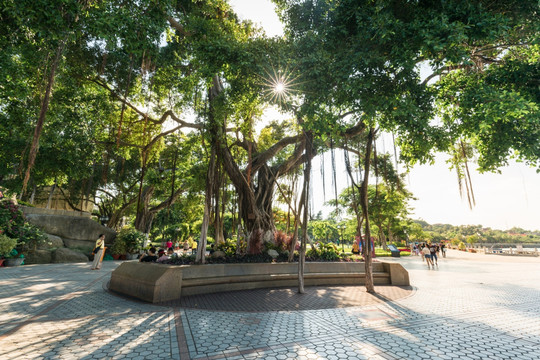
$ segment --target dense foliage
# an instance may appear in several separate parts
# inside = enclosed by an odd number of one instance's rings
[[[12,200],[0,200],[0,235],[2,235],[2,242],[4,246],[9,247],[8,244],[13,244],[13,240],[15,240],[15,245],[12,245],[12,249],[17,249],[16,253],[27,254],[37,249],[38,246],[45,243],[48,238],[43,232],[35,226],[27,222],[21,209]],[[8,256],[9,252],[2,253],[0,255]],[[12,239],[12,240],[5,239],[7,238]]]
[[[300,225],[299,169],[316,155],[339,148],[345,149],[348,174],[353,186],[337,198],[336,209],[351,210],[344,221],[305,223],[306,233],[319,240],[348,239],[372,231],[381,242],[425,236],[408,218],[407,201],[411,198],[386,155],[371,148],[382,131],[395,133],[401,161],[411,164],[432,160],[435,150],[454,153],[453,163],[460,177],[467,176],[462,166],[476,156],[481,171],[495,171],[513,157],[538,168],[540,157],[540,126],[538,80],[540,76],[539,11],[537,0],[461,1],[353,0],[331,1],[274,0],[285,26],[284,38],[269,38],[249,21],[241,21],[225,0],[178,1],[152,1],[0,0],[0,82],[0,185],[27,202],[49,205],[52,197],[61,197],[76,211],[87,205],[117,230],[126,222],[157,240],[212,236],[218,244],[242,232],[247,248],[261,249],[260,239],[271,239],[277,227],[291,235]],[[4,223],[6,235],[18,238],[20,249],[32,247],[30,238],[40,236],[18,218]],[[260,125],[263,109],[276,104],[289,118]],[[287,214],[275,212],[274,201],[278,196],[287,205]],[[288,92],[277,93],[274,87],[279,81]],[[368,181],[376,177],[378,186],[368,186]]]

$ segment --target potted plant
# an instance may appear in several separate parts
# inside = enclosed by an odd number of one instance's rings
[[[4,263],[5,259],[6,258],[10,257],[11,252],[15,247],[17,243],[17,240],[9,237],[6,235],[2,233],[0,233],[0,267]]]
[[[137,259],[139,252],[146,237],[145,234],[135,229],[129,228],[123,228],[119,233],[116,239],[117,242],[120,238],[125,245],[126,249],[127,259],[130,260]]]
[[[127,249],[126,244],[123,238],[121,237],[117,237],[114,242],[111,248],[111,250],[112,256],[114,260],[117,260],[121,258],[121,256],[125,256]]]

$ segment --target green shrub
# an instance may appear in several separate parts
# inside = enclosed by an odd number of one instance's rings
[[[124,239],[117,236],[111,248],[111,253],[114,254],[120,254],[120,255],[128,253],[127,252],[127,247],[125,242]]]
[[[391,252],[389,251],[387,251],[381,248],[375,248],[375,255],[378,257],[382,257],[391,256]]]
[[[138,251],[142,247],[143,243],[146,238],[145,234],[135,229],[131,228],[123,228],[118,234],[115,243],[118,241],[123,242],[125,249],[124,253],[134,253]]]
[[[13,239],[2,233],[1,235],[0,233],[0,256],[6,256],[16,247],[17,243],[17,239]]]
[[[48,239],[44,232],[40,229],[33,225],[28,223],[24,223],[22,227],[19,227],[17,233],[18,233],[17,248],[20,252],[25,253],[31,252],[36,250],[39,245],[45,244]]]
[[[313,261],[336,261],[340,259],[339,251],[336,245],[332,243],[323,244],[319,243],[319,248],[312,248],[306,252],[306,259]]]
[[[28,223],[18,205],[16,205],[12,200],[2,200],[0,203],[0,232],[10,238],[15,239],[17,242],[16,247],[19,253],[27,253],[35,250],[39,245],[44,244],[47,240],[45,233],[35,226]]]
[[[217,245],[215,245],[215,250],[224,252],[226,257],[231,257],[236,255],[236,245],[234,241],[228,239],[223,243],[221,243]]]

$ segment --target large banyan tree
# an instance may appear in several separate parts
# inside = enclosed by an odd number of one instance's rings
[[[252,23],[239,20],[225,0],[179,1],[54,1],[4,0],[1,9],[2,78],[10,80],[2,85],[1,120],[10,126],[0,128],[0,139],[9,147],[1,155],[0,178],[19,179],[23,191],[27,183],[60,183],[67,178],[87,194],[106,183],[113,159],[116,169],[133,170],[125,186],[115,186],[115,192],[128,191],[136,196],[125,199],[123,206],[136,208],[138,229],[148,231],[156,211],[172,204],[181,193],[181,184],[173,175],[163,191],[156,191],[160,177],[154,175],[166,137],[188,128],[200,138],[207,170],[205,189],[206,207],[204,230],[208,226],[212,204],[219,202],[221,186],[229,180],[238,194],[239,212],[247,234],[260,231],[268,237],[274,230],[272,209],[277,180],[332,145],[363,152],[359,162],[363,177],[356,186],[362,197],[362,218],[368,220],[367,195],[372,144],[378,132],[394,132],[402,159],[411,163],[430,160],[433,150],[448,150],[473,145],[481,170],[496,170],[512,155],[537,167],[539,157],[539,12],[537,0],[466,1],[346,0],[275,0],[286,29],[284,38],[269,39]],[[292,94],[279,100],[279,106],[290,114],[291,123],[273,127],[267,139],[257,135],[256,127],[263,108],[277,99],[269,94],[269,76],[288,73],[288,91]],[[66,150],[56,153],[49,143]],[[127,162],[136,155],[139,165]],[[42,133],[47,141],[40,147]],[[363,232],[369,237],[369,223]]]

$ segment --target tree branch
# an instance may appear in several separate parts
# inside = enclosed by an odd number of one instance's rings
[[[277,153],[287,146],[296,143],[303,138],[302,134],[297,136],[287,137],[282,139],[272,146],[263,152],[258,154],[253,158],[252,165],[252,171],[255,172],[262,166],[270,159],[274,157]]]
[[[462,69],[469,69],[473,67],[470,65],[453,65],[451,66],[446,66],[439,69],[427,77],[421,84],[421,85],[425,85],[434,77],[443,75],[444,72],[449,72],[453,70]]]
[[[157,212],[173,204],[182,193],[185,190],[181,187],[172,194],[168,199],[153,207],[149,209],[149,212]]]
[[[187,36],[191,34],[185,30],[182,24],[181,24],[175,19],[171,16],[167,16],[169,17],[167,19],[172,28],[173,28],[179,33],[184,36]]]

